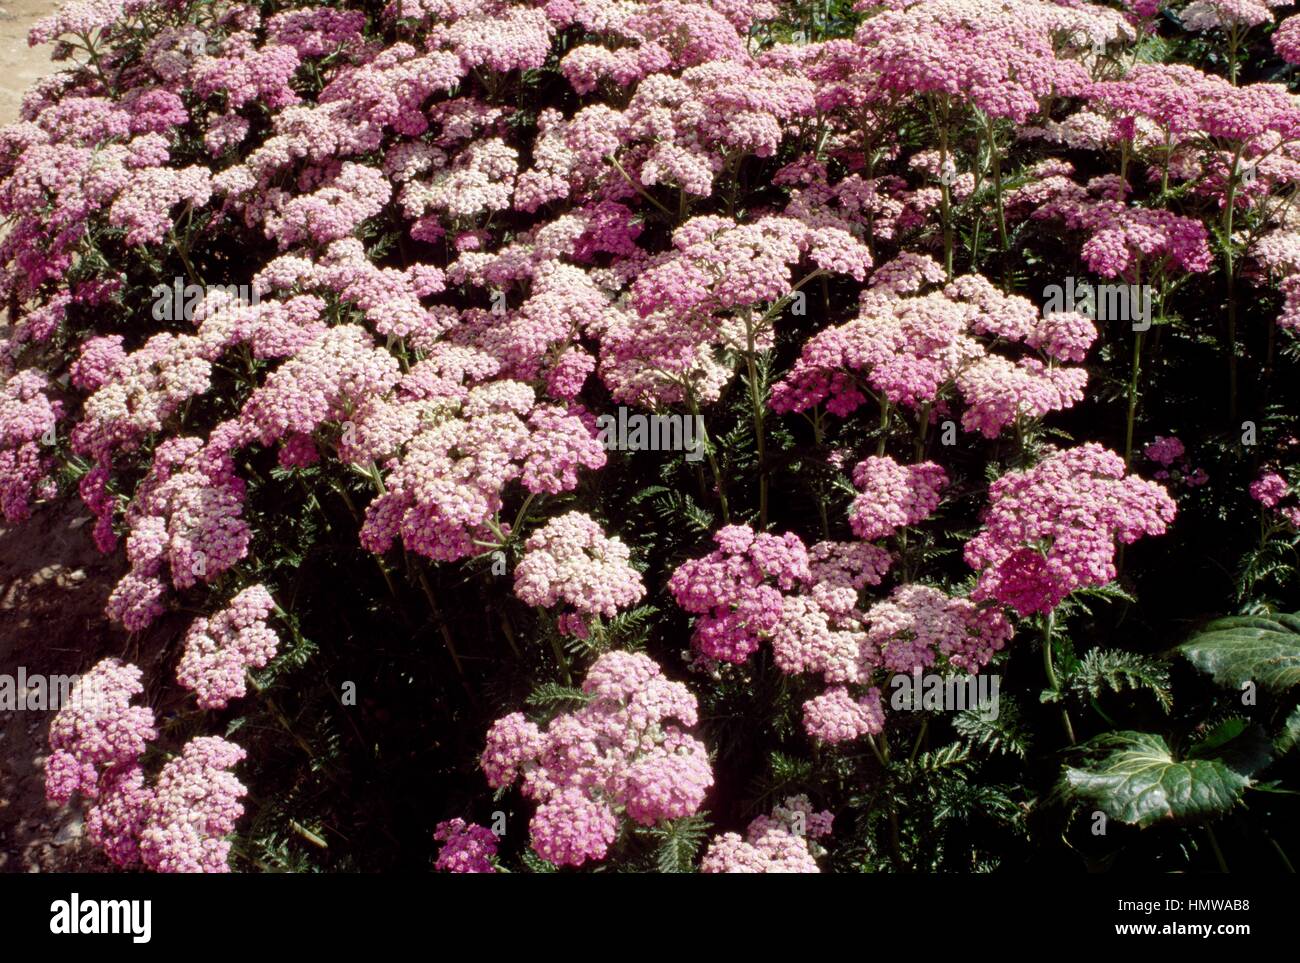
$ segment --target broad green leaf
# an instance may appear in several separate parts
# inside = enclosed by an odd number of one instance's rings
[[[1243,776],[1253,776],[1271,763],[1274,757],[1274,746],[1262,726],[1237,718],[1224,721],[1216,726],[1186,753],[1188,759],[1215,759]]]
[[[1259,686],[1277,691],[1284,690],[1300,682],[1300,623],[1295,616],[1265,617],[1253,616],[1217,619],[1177,649],[1200,670],[1209,674],[1220,683],[1237,689],[1249,680]]]
[[[1207,756],[1212,754],[1215,750],[1237,738],[1246,730],[1248,723],[1242,719],[1234,718],[1222,722],[1213,729],[1193,747],[1189,755],[1198,756]]]
[[[1274,744],[1277,754],[1281,755],[1290,751],[1300,743],[1300,706],[1297,706],[1286,719],[1281,732],[1276,738]]]
[[[1250,783],[1249,777],[1218,758],[1175,760],[1169,747],[1159,735],[1124,730],[1094,740],[1084,748],[1095,753],[1111,751],[1086,768],[1066,768],[1065,781],[1073,796],[1096,803],[1110,818],[1144,827],[1165,819],[1192,819],[1223,813],[1232,807]]]

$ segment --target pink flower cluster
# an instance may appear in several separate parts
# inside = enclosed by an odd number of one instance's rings
[[[701,863],[701,871],[707,873],[820,873],[814,855],[821,851],[815,840],[831,835],[833,816],[829,811],[815,812],[808,798],[802,795],[787,798],[783,804],[775,807],[770,816],[759,816],[751,822],[743,838],[737,833],[727,833],[713,839]]]
[[[813,673],[821,676],[829,688],[803,703],[804,728],[812,738],[829,743],[849,741],[884,730],[885,718],[878,687],[869,685],[878,671],[905,673],[934,665],[941,657],[947,665],[978,672],[1013,635],[1011,625],[998,606],[978,606],[969,599],[949,596],[932,587],[909,583],[896,588],[887,600],[876,602],[864,611],[858,607],[857,589],[866,582],[847,585],[832,580],[815,582],[807,592],[785,596],[781,617],[770,632],[774,660],[788,674]]]
[[[915,408],[943,401],[954,385],[968,406],[961,420],[964,428],[992,438],[1020,418],[1036,418],[1082,401],[1087,370],[1058,363],[1065,360],[1081,360],[1096,335],[1094,326],[1082,316],[1053,314],[1043,317],[1026,298],[1002,294],[980,275],[963,276],[936,292],[914,295],[909,292],[935,277],[929,259],[910,257],[895,267],[884,265],[861,297],[860,316],[843,325],[825,328],[807,341],[795,366],[773,389],[771,407],[779,413],[803,411],[823,402],[831,413],[844,417],[866,402],[868,390],[890,403]],[[991,351],[981,337],[1019,343],[1041,352],[1043,357],[1023,356],[1014,362]]]
[[[47,477],[53,460],[41,447],[52,445],[56,426],[63,410],[62,402],[50,399],[48,380],[39,372],[30,368],[5,378],[0,367],[0,496],[0,515],[9,523],[21,522],[30,516],[32,499],[48,490]]]
[[[199,617],[191,625],[184,639],[185,648],[177,668],[177,680],[184,687],[194,692],[198,704],[205,709],[223,708],[233,699],[244,697],[246,690],[246,671],[264,667],[274,655],[280,639],[265,621],[276,605],[264,585],[254,585],[239,592],[226,608],[212,618]]]
[[[543,730],[517,712],[497,720],[490,729],[480,763],[491,787],[502,788],[522,777],[522,793],[539,804],[531,823],[533,850],[554,864],[575,866],[604,857],[617,835],[620,815],[646,826],[696,813],[714,780],[705,746],[682,729],[697,722],[696,700],[683,685],[664,678],[658,665],[644,655],[613,651],[596,659],[581,686],[588,702],[578,709],[559,715]]]
[[[1281,22],[1271,38],[1275,50],[1281,58],[1291,64],[1300,63],[1300,17],[1291,16]]]
[[[965,559],[980,575],[972,599],[995,599],[1023,615],[1052,610],[1076,588],[1106,584],[1114,578],[1116,541],[1128,545],[1144,535],[1162,535],[1175,516],[1176,506],[1162,487],[1125,473],[1123,458],[1093,443],[1054,453],[1030,469],[1006,473],[990,486],[990,502],[984,517],[984,529],[966,545]]]
[[[103,784],[111,772],[134,764],[157,734],[152,709],[129,704],[144,691],[139,668],[113,659],[105,659],[79,678],[72,689],[70,704],[60,710],[50,725],[49,744],[52,751],[46,762],[46,794],[53,802],[66,802],[78,792],[88,799],[97,799]]]
[[[166,763],[152,786],[148,785],[140,761],[149,743],[159,736],[151,709],[129,703],[143,691],[140,669],[111,658],[97,664],[74,684],[70,703],[59,710],[50,727],[51,754],[46,763],[46,794],[52,801],[66,802],[79,792],[87,804],[86,823],[89,838],[118,866],[128,868],[141,864],[157,872],[228,872],[229,842],[223,838],[232,832],[244,809],[239,801],[245,787],[227,771],[245,757],[244,749],[217,737],[195,737],[185,744],[180,755]]]
[[[831,744],[856,740],[865,735],[873,735],[884,730],[884,714],[880,702],[880,690],[875,687],[867,689],[864,695],[855,699],[845,686],[832,686],[822,693],[805,702],[803,708],[803,724],[806,732],[816,740]]]
[[[212,581],[246,555],[252,531],[242,517],[245,482],[235,474],[230,449],[241,435],[238,425],[229,422],[224,430],[214,430],[206,446],[199,438],[172,438],[155,448],[153,463],[125,514],[130,529],[126,549],[131,568],[110,594],[106,613],[132,631],[141,631],[164,611],[164,567],[176,589]]]
[[[967,102],[990,116],[1008,118],[1021,123],[1039,110],[1044,97],[1077,95],[1090,79],[1081,62],[1059,55],[1053,37],[1084,38],[1083,43],[1104,43],[1132,33],[1120,13],[1090,4],[1059,4],[1029,0],[990,2],[983,0],[933,0],[929,2],[886,4],[890,9],[865,21],[854,36],[855,43],[864,49],[864,62],[887,90],[912,97],[950,98]],[[856,9],[875,6],[862,1]]]
[[[804,726],[809,735],[822,742],[848,741],[882,731],[885,722],[879,688],[870,685],[877,669],[901,672],[932,665],[941,657],[950,665],[978,672],[1013,634],[1002,609],[913,584],[899,586],[890,598],[863,611],[858,601],[861,588],[879,583],[892,561],[886,551],[866,542],[818,542],[809,550],[793,534],[779,537],[731,525],[714,533],[717,549],[705,557],[686,561],[674,573],[668,585],[682,609],[697,615],[692,641],[703,659],[744,663],[765,640],[771,643],[775,662],[786,674],[819,674],[829,688],[804,703]],[[869,459],[869,470],[902,480],[923,478],[926,497],[936,499],[942,472],[935,465],[923,466],[914,474],[886,459]],[[900,519],[909,517],[898,499],[885,500]]]
[[[774,335],[771,305],[779,307],[795,294],[794,267],[806,261],[812,271],[847,275],[861,282],[873,263],[867,247],[843,226],[809,223],[790,217],[767,216],[745,225],[720,216],[700,216],[682,223],[673,233],[673,250],[650,261],[632,282],[629,294],[638,316],[616,319],[602,334],[600,371],[618,401],[674,403],[682,400],[685,385],[704,403],[715,400],[732,373],[717,364],[716,356],[723,350],[749,351],[770,349]]]
[[[640,575],[629,563],[630,551],[618,538],[606,538],[598,523],[581,512],[570,512],[549,520],[529,537],[525,544],[523,558],[514,572],[515,594],[527,604],[550,607],[564,602],[582,616],[614,616],[620,609],[633,605],[643,597],[645,591]]]
[[[239,799],[246,793],[244,785],[229,771],[245,757],[245,750],[219,737],[196,737],[185,745],[180,755],[165,764],[156,782],[139,842],[141,859],[147,867],[157,872],[194,873],[223,873],[229,871],[228,860],[230,842],[225,837],[232,832],[244,809]]]
[[[1199,487],[1209,480],[1208,474],[1201,468],[1192,469],[1184,445],[1178,438],[1171,436],[1158,436],[1142,450],[1145,457],[1160,467],[1154,473],[1155,480],[1166,482],[1180,482],[1189,488]]]
[[[385,552],[399,535],[409,550],[436,560],[452,561],[478,553],[474,543],[494,538],[490,523],[502,506],[507,486],[517,479],[528,492],[556,494],[576,488],[578,468],[598,469],[605,464],[606,455],[582,409],[537,403],[534,389],[525,383],[505,380],[469,389],[460,405],[444,406],[439,416],[408,440],[401,457],[387,463],[386,491],[369,504],[361,537],[362,544],[373,552]]]
[[[1171,436],[1158,436],[1144,448],[1144,453],[1147,458],[1163,467],[1167,468],[1185,456],[1185,446],[1178,438]]]
[[[1300,530],[1300,504],[1297,504],[1292,487],[1283,475],[1273,471],[1266,471],[1250,484],[1249,489],[1250,496],[1264,508],[1273,511],[1294,529]],[[1291,504],[1282,504],[1289,500]]]
[[[1166,273],[1176,269],[1192,273],[1207,272],[1213,264],[1208,231],[1202,221],[1179,215],[1165,209],[1132,207],[1111,195],[1117,186],[1113,178],[1097,178],[1084,187],[1063,177],[1046,188],[1048,195],[1032,215],[1034,219],[1060,221],[1069,229],[1087,232],[1089,236],[1080,249],[1082,260],[1093,273],[1105,278],[1136,279],[1141,264],[1157,262]]]
[[[475,824],[467,824],[461,817],[441,822],[435,828],[434,839],[443,843],[435,862],[435,870],[453,873],[495,873],[496,869],[492,862],[498,847],[498,840],[495,834],[486,827]]]
[[[1249,491],[1252,498],[1268,509],[1274,507],[1289,493],[1289,487],[1285,479],[1279,474],[1275,472],[1266,472],[1250,484]]]
[[[941,654],[950,665],[977,673],[1013,635],[1012,626],[998,606],[977,607],[970,599],[949,596],[937,589],[919,584],[905,584],[895,589],[889,598],[871,606],[866,615],[868,644],[879,651],[880,664],[887,670],[904,673],[933,665]]]
[[[775,628],[782,616],[783,594],[810,577],[808,552],[799,537],[791,533],[779,536],[755,532],[747,526],[731,525],[718,530],[713,537],[718,548],[703,558],[685,561],[674,573],[668,585],[678,604],[686,611],[698,615],[692,637],[693,646],[706,658],[741,663],[760,647],[761,639]]]
[[[860,490],[850,509],[850,523],[854,534],[863,539],[875,540],[887,537],[897,530],[917,523],[930,516],[938,506],[941,492],[947,483],[946,473],[939,465],[929,462],[913,465],[901,465],[887,456],[872,456],[858,463],[852,473],[853,484]]]

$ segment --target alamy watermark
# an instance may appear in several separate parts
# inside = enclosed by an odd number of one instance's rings
[[[57,710],[73,704],[75,697],[74,690],[78,675],[46,675],[37,673],[29,674],[25,666],[18,666],[16,674],[0,673],[0,711]]]
[[[990,673],[945,676],[937,673],[925,673],[918,667],[910,674],[895,674],[888,683],[893,691],[890,698],[891,708],[898,711],[952,711],[977,710],[980,720],[989,721],[998,718],[1000,677]]]
[[[628,411],[627,407],[619,406],[617,415],[604,413],[595,420],[599,429],[598,440],[606,450],[635,451],[685,451],[687,462],[698,462],[704,457],[705,429],[702,417],[674,413],[649,415]]]
[[[1089,281],[1068,276],[1064,285],[1052,284],[1044,288],[1043,317],[1065,312],[1077,312],[1097,322],[1119,321],[1132,324],[1132,331],[1143,332],[1150,328],[1152,316],[1152,294],[1150,285],[1139,285],[1104,283],[1096,284]]]
[[[251,306],[260,303],[257,289],[250,284],[200,285],[176,276],[171,284],[157,284],[150,290],[153,298],[152,316],[155,321],[193,321],[200,307],[211,298],[219,298],[220,310],[228,310],[240,306]]]
[[[102,934],[130,935],[135,944],[149,943],[151,936],[151,900],[127,900],[83,899],[74,891],[68,900],[56,900],[50,904],[50,933],[58,935]]]

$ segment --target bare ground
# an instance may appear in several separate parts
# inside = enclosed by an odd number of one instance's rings
[[[104,603],[121,570],[121,559],[101,557],[91,541],[87,514],[75,496],[40,508],[25,525],[0,529],[0,673],[16,676],[19,665],[30,675],[74,674],[85,670],[103,655],[122,651],[122,637],[110,638],[102,614]],[[84,837],[84,826],[78,808],[53,805],[44,799],[43,769],[51,711],[0,711],[0,872],[108,870],[109,864]],[[0,9],[0,125],[16,120],[25,88],[57,67],[49,61],[50,47],[29,48],[26,38],[30,26],[57,6],[52,0],[7,0]]]
[[[51,49],[48,45],[36,48],[29,47],[26,35],[33,24],[53,11],[59,5],[51,0],[5,0],[0,6],[0,124],[9,123],[17,119],[23,93],[29,85],[49,73],[56,66],[49,59]]]
[[[89,536],[90,519],[75,496],[39,508],[28,522],[0,532],[0,671],[15,677],[23,666],[28,676],[73,675],[84,671],[105,654],[121,654],[124,640],[118,633],[109,634],[102,608],[124,565],[119,556],[100,556]],[[47,734],[52,711],[28,710],[0,711],[0,871],[86,871],[109,866],[85,839],[79,809],[48,803],[44,795],[43,761],[47,753]]]

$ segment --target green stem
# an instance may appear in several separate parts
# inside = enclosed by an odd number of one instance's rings
[[[499,621],[503,634],[516,658],[522,658],[522,652],[518,644],[515,633],[511,624],[507,611],[502,610],[500,614]]]
[[[730,524],[729,508],[725,481],[716,458],[715,451],[704,420],[700,412],[698,401],[690,384],[685,382],[683,389],[691,415],[701,432],[701,439],[715,482],[724,524]]]
[[[945,173],[949,156],[948,131],[948,110],[946,96],[940,101],[943,105],[941,121],[938,125],[940,140],[940,163],[941,211],[944,251],[944,263],[947,281],[951,282],[954,276],[953,263],[953,230],[951,212],[951,197],[950,184],[945,182]]]
[[[425,573],[423,566],[417,562],[415,569],[418,580],[429,603],[435,621],[458,674],[464,684],[465,678],[463,666],[448,627],[443,618],[434,593]]]
[[[762,386],[759,385],[757,365],[755,359],[755,335],[751,318],[747,315],[746,323],[747,348],[745,358],[747,368],[752,415],[756,439],[759,481],[759,516],[760,528],[766,529],[768,521],[768,480],[765,450],[763,397]]]
[[[1227,874],[1231,872],[1230,871],[1223,853],[1213,829],[1211,825],[1207,823],[1205,826],[1206,833],[1212,850],[1221,873]]]
[[[909,758],[909,765],[914,764],[918,755],[919,751],[928,729],[928,718],[922,720],[922,724],[919,731]]]
[[[1232,236],[1234,220],[1235,196],[1239,173],[1241,157],[1245,144],[1237,146],[1226,191],[1223,230],[1227,308],[1229,383],[1229,420],[1235,425],[1237,416],[1238,373],[1237,358],[1237,327],[1235,289],[1235,255]]]
[[[873,736],[869,734],[866,737],[867,743],[881,765],[883,767],[887,765],[887,760],[882,754]]]
[[[509,533],[510,538],[518,539],[520,528],[527,515],[529,509],[536,496],[536,493],[530,492],[525,499],[517,513]]]
[[[1272,836],[1266,832],[1265,836],[1282,861],[1288,873],[1295,874],[1296,870],[1294,866],[1286,853],[1279,843]]]
[[[614,156],[609,154],[608,159],[622,177],[638,194],[672,220],[675,216],[667,207],[654,198],[642,187],[634,181]]]
[[[1238,52],[1240,44],[1240,39],[1237,27],[1235,23],[1228,29],[1228,65],[1230,82],[1234,87],[1237,83],[1238,71]]]
[[[572,685],[572,674],[569,664],[558,635],[553,633],[551,635],[551,642],[553,653],[562,672],[566,685]]]
[[[198,276],[188,256],[188,245],[181,242],[172,226],[168,228],[169,235],[186,271],[188,277],[191,282],[199,287],[203,287],[203,283]]]
[[[315,760],[316,752],[294,729],[275,701],[267,692],[266,688],[259,684],[251,672],[246,672],[246,678],[249,684],[268,707],[281,726],[294,740],[310,759]]]
[[[1134,340],[1131,370],[1128,388],[1128,403],[1126,425],[1125,460],[1126,469],[1131,465],[1138,400],[1138,387],[1141,358],[1141,354],[1144,332],[1138,331]]]
[[[1053,664],[1053,634],[1056,610],[1052,610],[1048,615],[1044,623],[1043,640],[1043,656],[1045,673],[1050,687],[1057,697],[1058,701],[1063,700],[1061,685]],[[1069,743],[1074,746],[1076,739],[1068,711],[1062,701],[1061,708],[1061,718]]]
[[[901,872],[907,869],[902,856],[900,838],[900,828],[896,810],[891,806],[889,813],[890,837],[891,853],[897,870]]]
[[[1169,174],[1172,155],[1172,148],[1171,144],[1172,136],[1170,129],[1166,127],[1164,135],[1164,156],[1161,185],[1161,197],[1168,193]]]
[[[1001,249],[1001,275],[1003,292],[1007,294],[1009,287],[1008,272],[1009,242],[1004,209],[1001,156],[997,143],[992,118],[986,116],[985,120],[995,193],[995,213]]]

